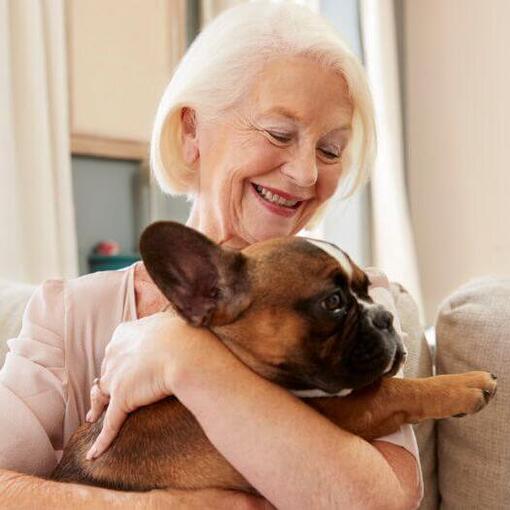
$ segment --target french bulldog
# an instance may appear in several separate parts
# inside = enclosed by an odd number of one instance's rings
[[[402,424],[475,413],[484,408],[496,392],[496,377],[486,372],[474,372],[417,379],[394,378],[405,358],[405,348],[393,325],[393,316],[382,306],[374,303],[369,294],[369,278],[342,250],[331,244],[301,237],[289,237],[259,242],[239,251],[221,247],[194,230],[174,222],[158,222],[148,227],[141,236],[140,251],[151,278],[173,305],[175,311],[194,326],[208,328],[243,362],[263,377],[293,392],[340,427],[369,440],[397,431]],[[79,427],[65,448],[61,461],[52,475],[53,480],[82,483],[117,489],[144,491],[157,488],[193,489],[217,488],[253,491],[249,483],[222,456],[209,441],[192,414],[173,396],[132,412],[110,448],[97,459],[89,462],[84,456],[101,430],[102,420]]]

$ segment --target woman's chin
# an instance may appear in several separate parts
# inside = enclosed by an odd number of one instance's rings
[[[274,206],[270,207],[265,207],[260,198],[255,196],[252,189],[248,188],[243,198],[238,217],[240,221],[240,227],[237,231],[243,233],[242,237],[248,244],[280,237],[284,237],[296,234],[300,230],[304,227],[305,217],[309,217],[309,204],[301,204],[297,210],[293,211],[291,215],[282,213],[276,210]]]
[[[245,225],[245,229],[244,227],[246,241],[250,244],[271,239],[293,235],[296,231],[293,224],[272,224],[268,222],[262,222],[262,221],[257,224],[249,225]]]

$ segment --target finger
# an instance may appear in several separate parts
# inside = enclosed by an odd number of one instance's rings
[[[112,399],[107,409],[104,420],[102,430],[92,446],[88,451],[86,456],[87,460],[91,460],[100,456],[110,445],[118,433],[128,414],[119,407],[113,399]]]
[[[109,396],[102,392],[98,384],[94,384],[91,389],[90,397],[91,399],[91,408],[86,416],[86,422],[95,422],[99,417],[102,413],[105,407],[109,401]]]

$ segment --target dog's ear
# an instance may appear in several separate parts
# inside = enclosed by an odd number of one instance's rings
[[[248,261],[242,253],[220,247],[199,232],[178,223],[161,221],[154,223],[146,228],[141,237],[140,250],[146,268],[154,282],[184,318],[195,326],[214,326],[226,324],[233,321],[250,303],[249,285],[246,267]]]

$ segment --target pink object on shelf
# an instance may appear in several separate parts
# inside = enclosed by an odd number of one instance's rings
[[[93,251],[97,254],[105,256],[111,256],[119,254],[120,250],[120,244],[115,241],[103,240],[96,244]]]

